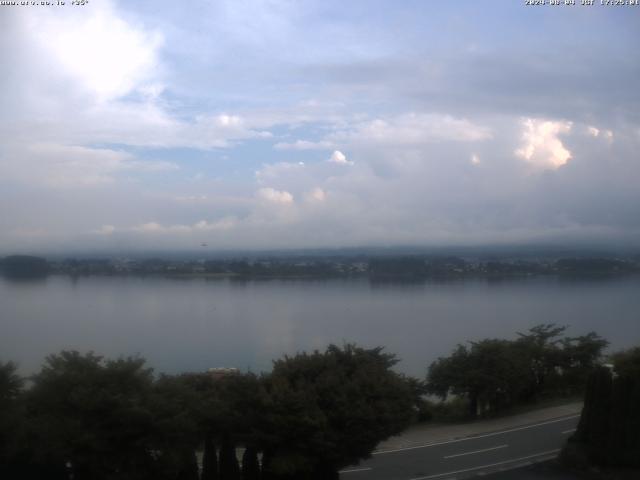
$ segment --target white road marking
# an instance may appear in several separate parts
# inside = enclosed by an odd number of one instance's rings
[[[575,427],[574,429],[572,429],[566,430],[561,432],[561,434],[565,435],[566,434],[572,433],[576,431]]]
[[[343,474],[346,473],[354,473],[356,472],[369,471],[373,469],[371,467],[367,467],[365,468],[358,468],[356,469],[342,470],[337,473]]]
[[[424,480],[441,477],[454,475],[473,471],[488,468],[494,467],[510,463],[514,463],[532,458],[559,453],[560,449],[556,449],[528,456],[504,461],[486,465],[450,472],[419,477],[412,478],[411,480]]]
[[[447,456],[443,457],[446,459],[455,458],[463,456],[469,455],[486,452],[509,447],[506,444],[502,445],[485,449],[468,452],[457,454]]]
[[[512,432],[524,430],[555,423],[557,423],[580,417],[580,415],[573,415],[570,416],[526,426],[514,428],[497,432],[496,432],[446,441],[427,444],[416,446],[373,452],[372,455],[379,455],[417,449],[426,448],[442,445],[485,438]]]

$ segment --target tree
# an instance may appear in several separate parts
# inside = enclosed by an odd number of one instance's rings
[[[237,373],[214,376],[208,373],[184,375],[185,380],[198,397],[194,410],[201,433],[205,439],[205,453],[212,452],[207,458],[214,462],[215,444],[220,445],[219,468],[219,478],[239,478],[240,470],[235,454],[236,445],[259,445],[261,420],[263,416],[264,404],[263,399],[264,395],[261,383],[258,377],[250,373],[243,374]],[[210,476],[214,470],[213,466],[202,473]]]
[[[69,464],[76,479],[103,479],[118,474],[127,474],[129,478],[141,478],[148,469],[151,462],[149,437],[153,427],[151,414],[147,408],[152,382],[151,370],[144,367],[144,359],[134,358],[106,361],[92,353],[84,355],[74,351],[64,351],[59,354],[49,356],[41,371],[33,379],[33,385],[26,398],[31,431],[37,445],[33,460],[33,465],[39,465],[46,470],[58,470]]]
[[[601,466],[629,467],[634,468],[640,467],[640,411],[637,407],[640,403],[640,347],[612,355],[614,370],[604,367],[597,368],[590,374],[581,418],[575,434],[570,439],[563,452],[564,459],[573,464],[593,464]]]
[[[8,362],[6,363],[0,362],[0,414],[4,412],[12,403],[16,401],[22,390],[23,384],[23,379],[16,373],[17,367],[13,362]]]
[[[514,343],[504,340],[489,339],[478,342],[472,342],[470,349],[462,345],[458,346],[449,358],[440,358],[429,367],[428,380],[428,392],[446,399],[449,394],[465,397],[469,402],[469,414],[475,417],[479,412],[499,410],[516,402],[519,398],[524,387],[522,373],[526,368],[520,351]]]
[[[236,455],[236,451],[234,443],[231,440],[227,434],[222,440],[220,452],[220,480],[240,480],[241,476],[240,473],[240,469]]]
[[[23,379],[16,373],[17,367],[13,362],[0,363],[0,478],[10,478],[15,477],[20,469],[20,445],[24,439],[24,418],[21,400],[23,384]]]
[[[175,376],[163,375],[154,383],[150,406],[154,427],[151,442],[151,449],[155,454],[155,463],[154,468],[157,478],[164,479],[197,479],[197,468],[194,469],[195,461],[195,451],[202,439],[203,428],[200,423],[201,419],[199,412],[201,405],[201,399],[197,391],[193,388],[191,375],[181,375]]]
[[[571,338],[566,338],[561,341],[563,358],[560,365],[562,371],[561,382],[564,387],[569,393],[582,392],[582,389],[586,386],[589,374],[597,367],[602,357],[602,353],[609,343],[594,332],[590,332],[582,336]]]
[[[576,338],[561,337],[567,327],[559,327],[553,324],[543,324],[531,328],[526,334],[520,333],[517,340],[486,339],[478,342],[469,342],[470,346],[458,345],[449,357],[441,357],[430,365],[427,380],[428,393],[439,396],[444,400],[451,394],[468,400],[470,415],[503,409],[520,402],[535,400],[542,395],[555,395],[581,392],[585,385],[589,373],[597,364],[608,342],[593,332]]]
[[[558,326],[554,324],[541,324],[531,328],[526,334],[518,332],[519,338],[517,341],[528,361],[528,370],[527,374],[529,385],[525,394],[527,399],[536,399],[545,387],[546,383],[556,372],[556,368],[563,364],[564,356],[562,351],[559,346],[563,340],[559,337],[566,331],[567,326]]]
[[[368,457],[380,441],[401,431],[408,426],[413,416],[414,395],[411,388],[404,378],[390,370],[397,361],[393,355],[383,353],[382,348],[366,349],[348,344],[341,348],[331,344],[324,352],[304,353],[291,357],[287,356],[275,362],[272,373],[265,381],[268,394],[267,417],[267,433],[263,441],[264,450],[263,465],[269,478],[326,479],[337,479],[339,469]]]
[[[218,472],[218,463],[216,449],[213,439],[213,434],[207,433],[205,436],[203,458],[203,463],[201,479],[204,480],[218,480],[219,477]]]
[[[478,390],[480,386],[468,377],[467,373],[471,364],[470,353],[468,347],[459,344],[449,357],[440,357],[429,366],[427,378],[427,389],[428,393],[438,396],[444,401],[450,394],[461,395],[468,399],[470,403],[470,413],[473,417],[477,414],[479,393]]]
[[[5,275],[12,278],[33,278],[45,276],[49,273],[49,266],[46,260],[43,258],[25,255],[14,255],[4,258],[0,265]]]
[[[258,459],[257,450],[254,446],[248,445],[245,449],[242,460],[242,480],[260,480],[260,467]]]
[[[616,374],[621,377],[638,378],[640,377],[640,347],[636,347],[628,350],[615,353],[611,355],[611,359],[615,367]]]

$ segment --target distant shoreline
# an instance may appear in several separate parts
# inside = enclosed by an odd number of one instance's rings
[[[364,278],[378,282],[420,282],[430,280],[484,279],[508,279],[553,276],[560,278],[605,278],[640,273],[640,257],[588,257],[549,259],[524,259],[516,258],[494,259],[479,259],[450,256],[429,256],[419,255],[334,258],[330,257],[288,258],[227,259],[171,260],[161,258],[140,260],[124,258],[90,259],[68,259],[60,261],[50,261],[41,257],[16,255],[0,259],[0,270],[5,276],[17,278],[43,277],[49,274],[64,274],[72,276],[158,276],[174,278],[239,279],[309,279]]]

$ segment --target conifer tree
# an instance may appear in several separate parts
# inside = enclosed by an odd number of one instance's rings
[[[257,453],[258,453],[256,448],[250,445],[251,446],[247,446],[244,452],[242,460],[242,480],[259,480],[260,476],[260,468]]]
[[[214,443],[212,434],[207,434],[205,438],[203,460],[203,466],[201,480],[219,480],[218,467],[218,463],[215,443]]]
[[[229,435],[225,435],[222,441],[220,452],[220,480],[239,480],[241,479],[238,461],[236,455],[235,446]]]

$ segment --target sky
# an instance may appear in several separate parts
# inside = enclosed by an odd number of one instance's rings
[[[640,229],[640,6],[526,6],[523,1],[476,1],[285,0],[141,1],[92,0],[83,6],[0,5],[0,253],[89,249],[115,250],[222,249],[321,248],[361,246],[531,244],[537,243],[639,245]]]

